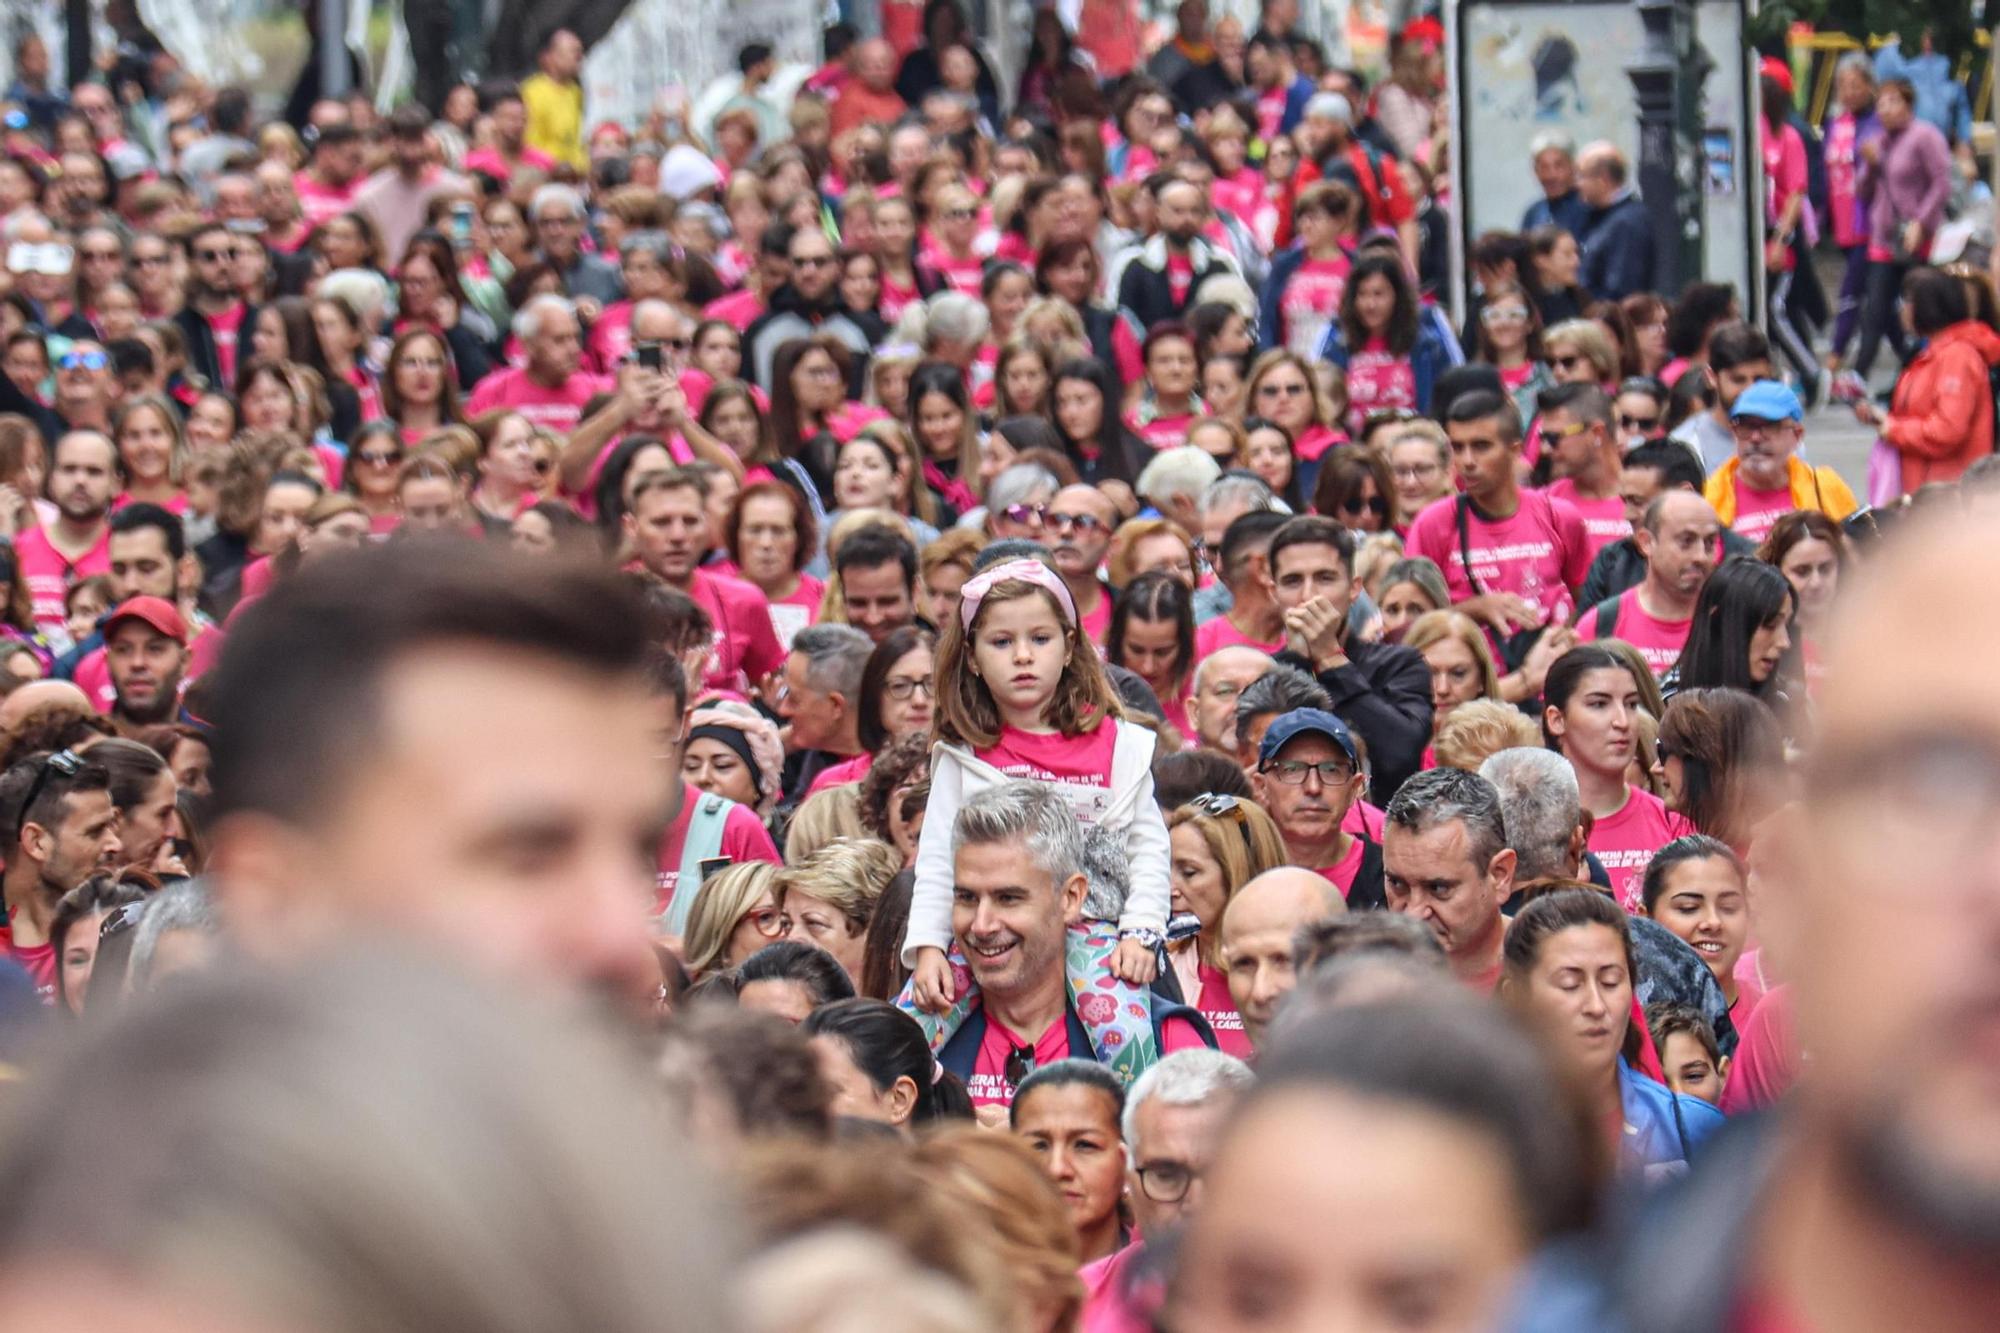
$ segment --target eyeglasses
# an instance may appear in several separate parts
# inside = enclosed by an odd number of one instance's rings
[[[1202,793],[1189,800],[1186,805],[1204,814],[1217,817],[1241,816],[1242,802],[1237,796],[1224,793]]]
[[[1033,1046],[1016,1046],[1011,1048],[1003,1067],[1003,1077],[1009,1088],[1016,1088],[1037,1068]]]
[[[1494,306],[1484,308],[1480,316],[1482,324],[1489,326],[1502,323],[1525,323],[1528,319],[1528,312],[1524,306]]]
[[[1182,1200],[1201,1174],[1183,1163],[1173,1162],[1149,1163],[1137,1169],[1141,1187],[1148,1198],[1158,1203],[1174,1203]]]
[[[971,209],[960,208],[943,210],[941,215],[945,220],[958,221],[970,220],[976,217],[976,212]]]
[[[1331,759],[1314,763],[1297,760],[1278,760],[1262,767],[1261,771],[1276,778],[1280,783],[1290,786],[1304,786],[1309,774],[1316,774],[1322,786],[1335,786],[1350,780],[1354,774],[1351,767],[1345,760]]]
[[[1048,513],[1045,517],[1046,526],[1059,535],[1073,528],[1082,534],[1089,534],[1108,529],[1108,525],[1093,515],[1083,514],[1079,515]]]
[[[1394,466],[1391,470],[1394,477],[1400,480],[1421,480],[1435,476],[1442,471],[1441,465],[1434,463],[1419,463]]]
[[[109,359],[105,352],[97,350],[72,350],[65,353],[58,361],[59,368],[65,370],[85,369],[92,371],[101,371],[109,365]]]
[[[1306,395],[1310,390],[1305,383],[1273,383],[1268,381],[1259,385],[1257,392],[1260,397],[1267,396],[1275,397],[1280,396],[1290,397]]]
[[[790,258],[790,264],[795,268],[819,268],[832,266],[835,261],[832,256],[795,256]]]
[[[689,351],[693,345],[692,339],[687,336],[666,338],[658,340],[663,346],[670,350],[683,353]]]
[[[1043,524],[1047,519],[1046,506],[1030,504],[1017,504],[1005,507],[1001,512],[1002,516],[1010,522],[1018,524]]]
[[[13,842],[17,846],[36,802],[46,786],[52,773],[60,774],[67,779],[74,779],[81,771],[84,760],[72,750],[65,749],[50,754],[39,767],[18,812],[13,832]]]
[[[759,908],[744,917],[761,937],[768,939],[777,939],[789,934],[791,927],[791,919],[778,908]]]
[[[1388,507],[1386,500],[1379,495],[1353,495],[1342,501],[1342,512],[1356,514],[1366,511],[1378,517],[1387,517]]]
[[[222,250],[204,249],[195,252],[195,257],[198,262],[209,263],[227,261],[233,258],[233,250],[226,249]]]
[[[1539,434],[1543,447],[1551,449],[1558,447],[1564,441],[1589,429],[1589,423],[1578,422],[1561,429],[1544,428]]]
[[[363,464],[380,467],[394,465],[402,456],[396,451],[364,450],[355,454],[356,460]]]
[[[900,701],[907,700],[917,693],[927,698],[932,697],[934,693],[932,681],[926,677],[892,678],[885,682],[885,691],[893,699]]]
[[[1620,413],[1618,419],[1621,429],[1628,431],[1648,431],[1654,429],[1661,419],[1657,416],[1643,417]]]

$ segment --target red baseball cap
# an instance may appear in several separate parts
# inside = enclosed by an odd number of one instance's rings
[[[1794,77],[1791,67],[1783,60],[1775,56],[1765,56],[1760,63],[1760,74],[1773,80],[1788,97],[1793,96],[1795,89]]]
[[[140,596],[129,599],[117,607],[103,624],[103,632],[107,641],[118,625],[128,620],[137,620],[184,645],[187,638],[186,624],[177,608],[168,600],[154,596]]]

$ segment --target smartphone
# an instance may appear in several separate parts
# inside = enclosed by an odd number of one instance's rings
[[[634,358],[636,363],[642,367],[655,371],[662,371],[664,367],[664,349],[662,343],[655,341],[642,341],[634,344]]]
[[[700,876],[703,883],[716,874],[734,864],[734,858],[729,856],[719,856],[711,858],[704,858],[699,863]]]
[[[468,202],[461,202],[453,205],[450,215],[451,236],[455,245],[462,249],[471,246],[474,215],[472,205]]]

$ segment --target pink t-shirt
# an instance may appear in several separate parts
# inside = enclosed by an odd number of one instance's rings
[[[509,181],[518,166],[546,172],[552,171],[556,165],[554,159],[541,151],[523,144],[519,151],[517,161],[511,165],[502,155],[497,147],[490,145],[472,150],[463,159],[463,168],[466,173],[480,172],[504,182]]]
[[[1344,898],[1350,897],[1365,851],[1364,845],[1359,838],[1350,837],[1349,850],[1333,865],[1316,868],[1318,873],[1339,888]]]
[[[1143,423],[1132,417],[1127,420],[1127,426],[1155,451],[1180,447],[1186,443],[1188,432],[1197,419],[1190,413],[1182,413],[1169,416],[1159,416]]]
[[[1643,610],[1636,587],[1627,591],[1618,598],[1618,616],[1612,636],[1630,643],[1637,648],[1655,677],[1663,676],[1676,662],[1684,647],[1691,625],[1691,619],[1671,622],[1656,619]],[[1598,609],[1594,606],[1578,621],[1577,632],[1580,639],[1588,641],[1598,637]]]
[[[748,289],[718,298],[703,308],[703,319],[716,319],[724,321],[741,333],[766,311],[766,304],[762,296],[753,290]]]
[[[1823,143],[1827,182],[1828,207],[1834,243],[1843,249],[1866,244],[1866,218],[1857,203],[1858,169],[1858,121],[1852,113],[1843,111],[1828,124]]]
[[[696,568],[686,592],[708,612],[715,628],[712,646],[703,682],[705,688],[747,693],[748,687],[783,666],[786,653],[778,642],[763,594],[752,584]]]
[[[1753,543],[1761,543],[1779,519],[1796,508],[1789,488],[1767,491],[1753,489],[1743,482],[1739,474],[1737,488],[1738,511],[1732,527],[1740,536]]]
[[[1481,591],[1514,593],[1542,613],[1545,621],[1567,621],[1572,607],[1572,592],[1587,576],[1591,558],[1583,519],[1566,501],[1530,492],[1522,494],[1516,513],[1505,519],[1489,522],[1468,506],[1465,547]],[[1429,558],[1442,569],[1452,601],[1457,604],[1476,595],[1458,539],[1454,498],[1448,497],[1426,507],[1411,525],[1407,552]]]
[[[809,796],[827,788],[859,781],[865,777],[872,767],[874,755],[866,753],[823,769],[808,786],[807,792]]]
[[[1384,810],[1363,800],[1356,800],[1351,804],[1348,812],[1341,825],[1342,831],[1356,838],[1364,837],[1378,845],[1382,842],[1385,822]]]
[[[1248,225],[1261,200],[1264,182],[1262,176],[1253,168],[1246,165],[1233,176],[1216,176],[1211,187],[1211,197],[1218,212],[1233,215]]]
[[[1165,272],[1169,286],[1170,296],[1176,306],[1184,306],[1193,284],[1194,272],[1192,260],[1188,254],[1175,250],[1168,250]],[[1136,159],[1143,150],[1136,148],[1131,156]],[[1151,158],[1150,152],[1146,152],[1146,157]]]
[[[1807,190],[1808,170],[1803,140],[1795,128],[1786,124],[1774,135],[1767,122],[1760,120],[1758,125],[1761,151],[1769,194],[1766,215],[1767,222],[1775,224],[1790,201]],[[1788,249],[1777,267],[1788,272],[1795,264],[1795,257]],[[1810,230],[1810,207],[1802,210],[1799,225]]]
[[[17,575],[25,584],[29,594],[35,628],[46,634],[52,631],[66,644],[64,599],[67,590],[82,579],[109,572],[108,524],[95,544],[73,561],[55,549],[43,528],[33,528],[21,534],[14,543]]]
[[[1320,459],[1328,450],[1336,445],[1350,443],[1345,435],[1331,428],[1315,423],[1307,428],[1294,443],[1294,455],[1298,460],[1310,462]]]
[[[971,1076],[967,1082],[967,1091],[974,1105],[1010,1105],[1015,1089],[1006,1079],[1006,1062],[1016,1049],[1032,1046],[1034,1069],[1071,1056],[1066,1017],[1060,1017],[1032,1042],[1014,1033],[989,1014]],[[1082,1058],[1092,1058],[1086,1051]]]
[[[294,176],[294,188],[305,217],[310,224],[316,227],[352,207],[354,196],[363,182],[360,176],[342,186],[333,186],[320,183],[308,171],[301,171]]]
[[[877,307],[878,312],[885,321],[893,325],[908,306],[922,299],[919,291],[914,282],[905,284],[885,274],[882,281]]]
[[[1376,336],[1350,355],[1346,372],[1349,397],[1348,425],[1350,432],[1359,432],[1369,411],[1393,409],[1419,410],[1414,369],[1408,357],[1397,355],[1389,349],[1384,339]]]
[[[1025,732],[1003,724],[995,746],[976,752],[976,757],[1012,779],[1027,779],[1054,784],[1061,788],[1083,822],[1094,825],[1115,797],[1110,785],[1116,726],[1102,722],[1093,730],[1073,737]]]
[[[1209,1024],[1217,1042],[1217,1048],[1227,1054],[1246,1060],[1251,1058],[1254,1049],[1245,1029],[1243,1020],[1230,994],[1226,974],[1204,962],[1199,968],[1200,993],[1193,1006]]]
[[[1081,626],[1087,639],[1091,642],[1102,645],[1107,641],[1114,599],[1110,591],[1100,584],[1096,606],[1081,614]]]
[[[1600,499],[1589,499],[1578,494],[1574,481],[1566,477],[1557,479],[1548,486],[1546,493],[1570,504],[1582,517],[1590,554],[1593,559],[1605,547],[1631,534],[1631,526],[1625,516],[1623,500],[1616,494]]]
[[[1629,786],[1627,800],[1617,812],[1596,819],[1588,841],[1588,849],[1597,856],[1609,876],[1613,894],[1628,913],[1638,913],[1641,908],[1641,889],[1644,870],[1655,853],[1667,843],[1694,830],[1685,818],[1668,812],[1659,797]]]
[[[1285,638],[1282,629],[1277,639],[1267,643],[1250,640],[1231,623],[1225,614],[1198,625],[1196,632],[1196,661],[1198,662],[1224,647],[1235,646],[1247,646],[1273,656],[1285,647]]]
[[[1796,1034],[1793,995],[1789,985],[1782,985],[1767,992],[1741,1026],[1739,1046],[1719,1106],[1727,1116],[1762,1109],[1775,1103],[1794,1081],[1802,1058]]]
[[[1300,356],[1315,359],[1327,328],[1337,314],[1352,264],[1344,255],[1329,259],[1309,259],[1302,263],[1287,283],[1279,301],[1283,345]]]
[[[984,261],[976,254],[960,257],[952,256],[941,248],[929,248],[919,254],[919,262],[939,275],[952,290],[979,298]]]
[[[737,804],[726,813],[718,856],[728,856],[738,862],[758,862],[781,863],[782,859],[768,831],[752,808]],[[655,913],[665,913],[677,892],[680,866],[693,813],[702,793],[689,788],[679,813],[661,842],[657,864]]]
[[[1080,1333],[1150,1333],[1154,1327],[1153,1316],[1165,1300],[1164,1282],[1154,1281],[1134,1287],[1131,1274],[1146,1248],[1144,1239],[1136,1239],[1122,1249],[1082,1267],[1078,1274],[1086,1293],[1079,1323]]]
[[[581,419],[584,405],[595,395],[614,389],[612,380],[584,374],[571,375],[561,386],[552,388],[534,381],[524,368],[506,368],[487,375],[475,386],[465,408],[468,416],[476,416],[495,409],[511,409],[535,424],[563,435],[573,431]]]

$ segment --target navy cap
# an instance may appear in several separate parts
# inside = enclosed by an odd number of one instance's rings
[[[1325,709],[1303,708],[1284,713],[1272,722],[1259,747],[1258,760],[1260,767],[1272,761],[1283,748],[1293,740],[1306,735],[1323,735],[1346,755],[1352,764],[1359,764],[1357,750],[1350,730],[1340,718]]]

